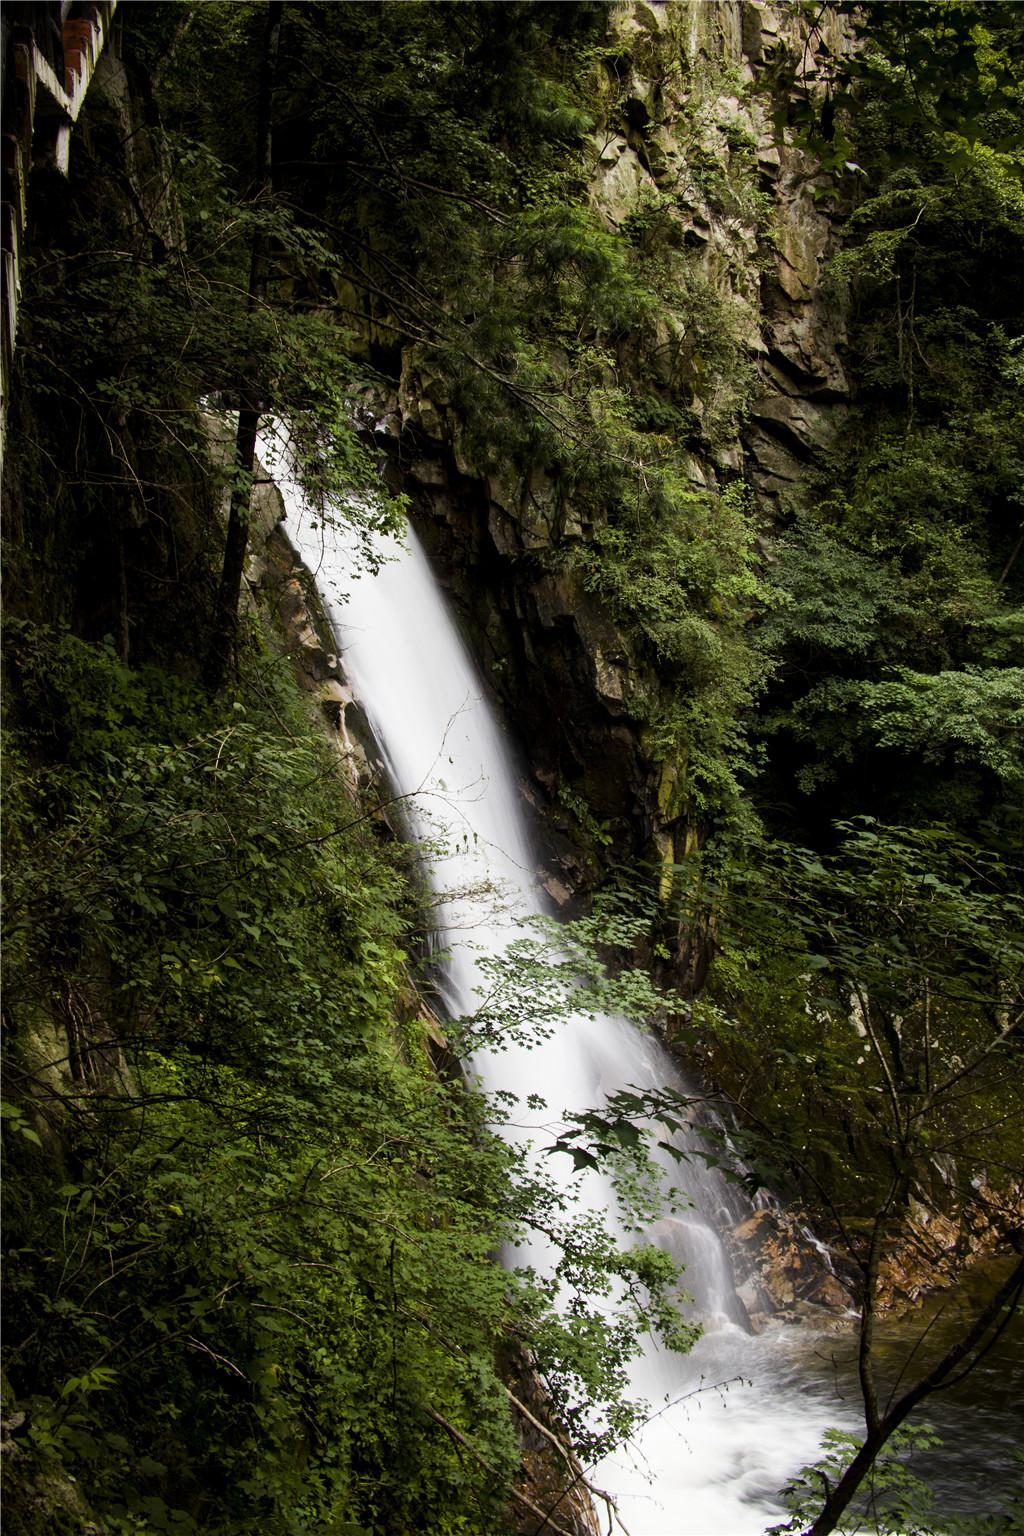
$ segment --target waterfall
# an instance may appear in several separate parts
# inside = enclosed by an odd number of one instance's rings
[[[410,835],[428,848],[439,932],[447,955],[440,984],[452,1016],[472,1015],[478,1005],[482,957],[502,954],[525,918],[546,910],[535,880],[536,863],[509,747],[416,535],[410,530],[405,549],[393,542],[377,575],[353,570],[352,542],[310,512],[273,442],[265,441],[261,450],[285,497],[290,538],[315,580],[336,632],[346,678],[370,720],[393,787],[402,795]],[[712,1217],[725,1202],[715,1174],[693,1161],[670,1170],[674,1184],[689,1182],[693,1208],[663,1216],[649,1235],[686,1266],[684,1278],[706,1332],[690,1356],[671,1355],[652,1344],[633,1368],[633,1388],[656,1412],[636,1442],[594,1468],[591,1480],[614,1495],[631,1536],[757,1536],[780,1510],[772,1496],[793,1472],[816,1458],[823,1428],[850,1427],[849,1414],[827,1400],[827,1387],[801,1382],[799,1330],[780,1328],[751,1336]],[[472,1069],[486,1088],[512,1092],[522,1104],[540,1091],[549,1109],[514,1115],[520,1126],[596,1107],[618,1089],[688,1086],[660,1044],[621,1018],[568,1017],[546,1040],[474,1054]],[[613,1188],[606,1178],[590,1172],[570,1184],[574,1199],[606,1216],[613,1232],[620,1231]],[[528,1254],[539,1269],[550,1265],[553,1257],[540,1246]],[[549,1159],[554,1171],[568,1159]]]

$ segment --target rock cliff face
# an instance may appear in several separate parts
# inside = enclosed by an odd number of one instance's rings
[[[823,179],[801,150],[776,146],[765,69],[781,55],[800,58],[803,77],[813,79],[818,34],[809,40],[803,22],[782,5],[672,2],[619,5],[612,11],[597,128],[591,142],[589,197],[608,230],[655,216],[661,221],[678,281],[678,297],[657,320],[657,344],[637,363],[685,392],[693,428],[687,471],[694,489],[718,489],[741,477],[752,491],[758,514],[774,523],[798,502],[808,473],[840,428],[850,389],[843,364],[844,314],[823,273],[837,236],[816,195]],[[527,748],[531,794],[544,802],[553,825],[620,857],[680,858],[696,832],[680,815],[676,781],[685,766],[658,759],[634,705],[645,667],[601,600],[587,592],[565,553],[588,536],[586,516],[539,470],[519,477],[480,473],[462,451],[458,419],[413,348],[404,355],[401,387],[378,431],[397,484],[410,495],[414,516],[447,579],[485,669]],[[556,891],[586,881],[585,868],[563,849],[549,875]],[[832,51],[844,48],[841,18],[831,18],[824,38]],[[583,820],[567,808],[574,800],[588,808]]]

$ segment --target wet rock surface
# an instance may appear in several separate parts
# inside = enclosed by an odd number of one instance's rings
[[[871,1223],[852,1220],[846,1225],[850,1248],[838,1240],[828,1245],[815,1235],[809,1219],[799,1212],[772,1207],[759,1210],[733,1227],[728,1240],[741,1298],[757,1331],[771,1321],[810,1322],[819,1328],[829,1313],[840,1330],[854,1325],[859,1313]],[[958,1285],[967,1271],[1006,1251],[1005,1219],[994,1223],[982,1198],[956,1221],[915,1201],[885,1236],[877,1281],[876,1310],[879,1316],[895,1319],[913,1311],[929,1294]]]
[[[819,41],[835,51],[845,47],[842,18],[830,18],[821,34],[808,30],[792,8],[769,4],[706,5],[681,2],[616,6],[610,32],[619,50],[601,121],[591,140],[589,197],[609,231],[655,210],[668,222],[681,285],[678,304],[666,303],[648,364],[664,388],[689,390],[695,433],[688,459],[691,484],[712,492],[741,475],[754,490],[760,515],[773,519],[793,506],[841,429],[851,396],[842,358],[846,318],[825,271],[838,242],[835,221],[820,202],[821,177],[802,151],[775,143],[769,94],[758,91],[761,74],[783,51],[795,51],[813,77]],[[378,442],[391,459],[393,485],[409,494],[414,521],[445,579],[489,684],[525,746],[532,791],[543,802],[550,786],[569,783],[610,831],[609,857],[618,859],[681,857],[687,834],[675,806],[660,802],[654,746],[643,724],[643,698],[659,687],[600,601],[585,591],[568,555],[590,532],[586,517],[545,473],[477,468],[444,385],[416,345],[404,353],[400,388],[379,416]],[[688,283],[708,294],[746,359],[747,383],[725,379],[725,389],[750,389],[749,410],[722,416],[720,366],[691,353]]]
[[[813,1318],[820,1323],[824,1314],[831,1314],[838,1321],[850,1318],[856,1303],[851,1283],[839,1274],[836,1255],[815,1236],[800,1214],[772,1207],[760,1209],[734,1227],[729,1235],[729,1245],[739,1285],[739,1294],[757,1331],[772,1319],[799,1322]]]
[[[326,734],[337,752],[344,779],[353,793],[370,792],[381,804],[388,799],[387,782],[381,752],[363,709],[345,678],[336,638],[317,595],[314,580],[297,557],[278,518],[262,542],[255,557],[259,583],[269,595],[282,639],[301,687],[318,701]]]
[[[1018,1193],[1016,1211],[1007,1208],[1005,1197],[990,1201],[983,1186],[977,1190],[977,1198],[956,1220],[913,1199],[907,1213],[886,1245],[879,1271],[878,1306],[880,1313],[896,1317],[908,1311],[931,1292],[956,1285],[966,1270],[1006,1250],[1008,1237],[1015,1223],[1018,1233],[1024,1220],[1024,1193]]]

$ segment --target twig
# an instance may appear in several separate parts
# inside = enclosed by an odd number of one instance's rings
[[[453,1441],[465,1449],[480,1465],[493,1474],[495,1470],[471,1442],[466,1435],[433,1408],[423,1404],[423,1411],[448,1434]],[[545,1523],[560,1536],[574,1536],[567,1528],[550,1522],[546,1512],[512,1485],[510,1492],[513,1498]]]

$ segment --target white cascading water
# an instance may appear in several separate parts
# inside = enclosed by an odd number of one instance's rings
[[[375,576],[354,567],[355,540],[327,526],[307,506],[277,443],[265,438],[261,453],[285,496],[288,536],[315,579],[337,635],[345,675],[372,726],[413,837],[432,844],[430,878],[437,897],[437,922],[446,956],[442,982],[446,1005],[457,1018],[479,1008],[480,956],[499,955],[522,932],[521,919],[547,910],[535,880],[536,863],[508,748],[419,541],[410,530],[405,549],[392,540],[377,547],[388,559]],[[816,1459],[824,1427],[852,1427],[848,1409],[829,1401],[824,1387],[800,1381],[801,1330],[778,1328],[754,1337],[746,1327],[724,1248],[710,1220],[723,1198],[719,1178],[694,1162],[668,1169],[673,1184],[689,1185],[694,1209],[665,1215],[649,1235],[687,1266],[683,1281],[706,1331],[693,1353],[680,1357],[651,1345],[631,1372],[635,1391],[655,1413],[633,1445],[591,1469],[590,1480],[615,1497],[628,1536],[759,1536],[781,1511],[773,1495],[798,1468]],[[607,1095],[625,1088],[687,1087],[661,1044],[620,1017],[568,1017],[548,1039],[474,1056],[472,1068],[487,1089],[514,1093],[524,1107],[501,1132],[529,1141],[530,1128],[563,1121],[565,1113],[600,1107]],[[597,1173],[572,1177],[567,1158],[548,1159],[550,1173],[563,1169],[574,1200],[603,1214],[613,1232],[621,1233],[612,1183]],[[554,1256],[537,1245],[525,1257],[539,1269],[550,1269]],[[526,1108],[527,1097],[540,1092],[548,1105],[545,1113]]]

